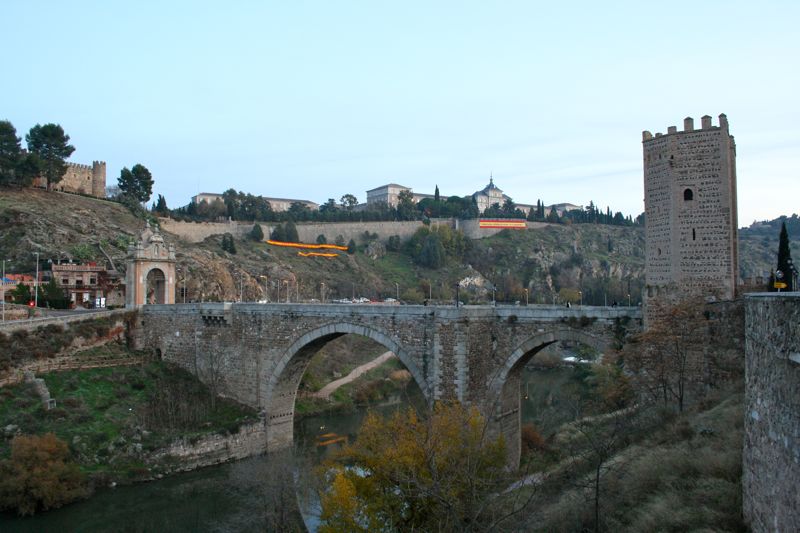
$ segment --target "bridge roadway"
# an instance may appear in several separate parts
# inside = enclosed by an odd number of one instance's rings
[[[291,446],[295,397],[303,374],[313,355],[328,341],[345,334],[359,334],[373,339],[395,353],[411,373],[428,401],[457,400],[478,406],[490,422],[491,431],[505,434],[512,464],[519,461],[520,374],[525,364],[543,347],[561,340],[582,342],[604,352],[623,341],[626,335],[641,331],[641,310],[634,307],[612,307],[531,305],[527,306],[435,306],[370,304],[198,303],[142,306],[134,333],[135,343],[191,371],[217,392],[264,411],[267,422],[268,450]]]

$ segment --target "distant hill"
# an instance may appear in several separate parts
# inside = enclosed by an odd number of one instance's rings
[[[789,217],[785,216],[768,221],[755,222],[748,227],[739,229],[740,254],[739,267],[741,276],[746,279],[756,276],[768,276],[776,267],[779,236],[782,222],[786,221],[787,231],[789,236],[792,258],[796,261],[800,260],[800,218],[796,213]]]
[[[455,282],[462,282],[461,299],[468,302],[490,301],[523,302],[527,288],[530,303],[582,298],[585,304],[621,303],[638,303],[644,279],[644,228],[593,224],[551,225],[523,232],[506,231],[492,237],[473,241],[458,255],[449,257],[441,268],[431,269],[416,264],[406,252],[385,252],[363,240],[354,255],[343,254],[335,259],[299,257],[295,250],[273,247],[263,243],[236,239],[236,255],[221,250],[221,236],[210,237],[196,245],[165,233],[166,239],[177,247],[179,287],[186,277],[187,300],[237,300],[240,294],[249,301],[266,299],[265,282],[268,286],[270,301],[290,299],[321,299],[324,282],[326,299],[360,297],[375,299],[400,296],[402,300],[419,303],[430,296],[435,301],[453,301]],[[0,193],[0,258],[8,259],[8,272],[33,272],[37,250],[43,262],[60,258],[107,263],[107,256],[123,271],[128,243],[140,233],[145,222],[117,203],[88,197],[30,189],[1,188]],[[747,277],[760,274],[774,268],[781,219],[740,229],[740,272]],[[787,219],[794,258],[800,258],[800,221],[796,215]]]

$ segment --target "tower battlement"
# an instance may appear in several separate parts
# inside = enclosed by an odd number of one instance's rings
[[[720,114],[718,118],[719,122],[719,126],[713,126],[712,121],[712,117],[708,115],[701,116],[701,129],[694,129],[694,119],[691,117],[686,117],[684,120],[683,130],[679,132],[676,126],[668,126],[666,134],[658,132],[654,135],[649,130],[644,130],[642,133],[642,141],[645,142],[661,136],[683,133],[689,133],[693,132],[717,129],[723,129],[727,131],[728,127],[727,118],[725,114]]]

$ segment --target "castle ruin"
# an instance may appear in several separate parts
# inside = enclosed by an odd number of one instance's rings
[[[65,174],[59,182],[51,185],[50,190],[82,194],[102,198],[106,198],[106,162],[102,161],[93,161],[92,165],[79,164],[75,163],[67,162]],[[46,178],[42,177],[34,178],[33,186],[37,187],[44,188],[47,186]]]
[[[698,297],[708,300],[732,300],[736,293],[738,261],[737,204],[734,137],[729,134],[727,117],[721,113],[718,126],[713,126],[709,115],[701,117],[701,129],[695,129],[692,117],[685,118],[683,132],[670,125],[666,134],[643,131],[643,153],[645,196],[646,267],[645,308],[645,325],[658,315],[660,306]]]

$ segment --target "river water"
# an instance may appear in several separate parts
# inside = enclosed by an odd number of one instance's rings
[[[175,475],[161,480],[99,491],[91,499],[24,519],[0,514],[0,532],[91,532],[104,531],[137,532],[163,531],[178,532],[228,532],[269,530],[264,514],[266,483],[270,476],[270,456],[263,456]],[[360,409],[352,412],[305,418],[295,422],[295,437],[298,450],[308,458],[307,464],[317,464],[339,444],[319,445],[342,438],[353,440],[368,410]],[[546,379],[526,372],[522,392],[531,391],[527,401],[523,401],[523,422],[534,420],[538,422],[543,409],[553,402],[547,387],[556,387],[572,370],[550,371]],[[370,408],[386,414],[400,408],[424,403],[418,388],[411,386],[409,396],[392,398],[388,403]],[[314,498],[300,497],[305,523],[314,532],[318,523],[318,506]]]

